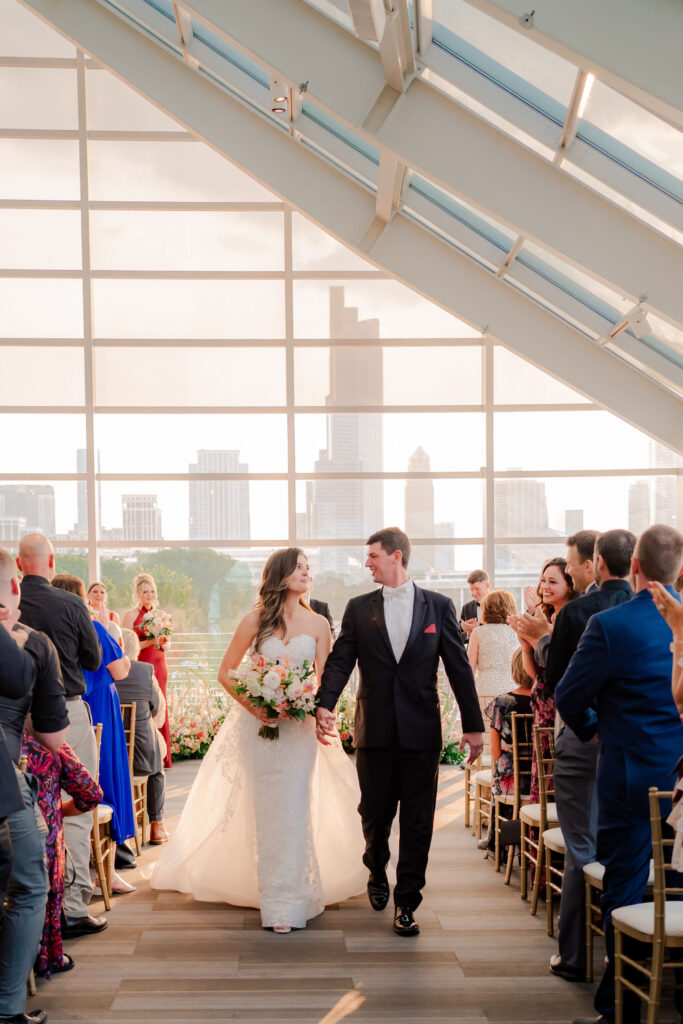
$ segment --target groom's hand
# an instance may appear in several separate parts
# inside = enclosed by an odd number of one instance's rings
[[[484,733],[474,732],[463,734],[459,749],[462,753],[467,745],[470,752],[467,761],[468,765],[474,763],[481,754],[483,750],[484,740]]]
[[[330,742],[324,737],[336,735],[336,717],[334,712],[318,706],[316,713],[316,735],[319,742],[323,745],[330,745]]]

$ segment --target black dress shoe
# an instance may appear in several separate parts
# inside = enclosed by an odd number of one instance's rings
[[[9,1016],[0,1016],[0,1024],[45,1024],[48,1019],[47,1011],[43,1010],[36,1010],[30,1013],[22,1013]]]
[[[103,916],[96,917],[89,915],[83,917],[75,918],[62,917],[61,926],[62,939],[70,939],[85,935],[92,934],[103,931],[108,925],[107,919]]]
[[[377,911],[381,911],[385,909],[388,903],[390,892],[389,885],[386,876],[381,877],[370,875],[367,886],[367,890],[370,903],[373,909]]]
[[[549,966],[551,973],[564,979],[570,982],[580,982],[585,981],[585,969],[573,967],[566,963],[558,953],[551,957]]]
[[[415,922],[412,909],[396,906],[394,920],[394,930],[396,934],[404,936],[415,936],[419,934],[419,925]]]

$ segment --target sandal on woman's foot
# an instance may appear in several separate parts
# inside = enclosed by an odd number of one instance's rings
[[[289,926],[274,926],[273,929],[274,932],[280,934],[286,934],[291,932],[292,928]]]
[[[72,969],[75,964],[74,959],[67,953],[62,953],[62,964],[53,968],[52,971],[53,974],[66,972]]]

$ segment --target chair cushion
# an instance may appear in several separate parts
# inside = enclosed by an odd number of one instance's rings
[[[98,815],[98,819],[99,823],[105,823],[112,820],[113,814],[113,809],[109,804],[102,803],[97,807]]]
[[[565,851],[565,841],[560,827],[555,827],[557,828],[548,829],[543,832],[543,839],[546,846],[555,852],[562,853]]]
[[[489,769],[484,769],[474,773],[473,780],[475,784],[492,787],[492,771]]]
[[[599,862],[595,861],[584,866],[583,871],[584,878],[589,878],[592,883],[600,883],[596,887],[602,888],[605,871],[605,866]]]
[[[523,806],[520,810],[520,818],[532,826],[540,824],[541,814],[541,808],[540,804],[530,804]],[[547,803],[547,819],[548,823],[554,822],[558,822],[557,808],[554,803]]]
[[[654,932],[654,903],[644,903],[615,909],[612,913],[612,919],[615,925],[623,925],[629,929],[635,930],[646,936],[652,936]],[[683,903],[666,901],[665,910],[665,929],[667,937],[683,939]]]

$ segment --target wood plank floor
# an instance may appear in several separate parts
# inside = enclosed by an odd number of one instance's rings
[[[194,1024],[202,1020],[266,1024],[298,1021],[411,1024],[420,1020],[432,1024],[563,1024],[592,1011],[592,986],[567,983],[548,974],[548,959],[557,947],[546,935],[544,905],[535,919],[519,897],[517,873],[508,889],[463,826],[463,773],[458,769],[442,769],[435,834],[424,901],[417,916],[423,933],[416,939],[403,939],[392,934],[390,910],[376,914],[363,895],[327,911],[304,930],[282,936],[261,929],[258,911],[196,902],[186,895],[152,891],[137,870],[124,875],[139,886],[136,893],[115,899],[105,932],[69,942],[67,948],[76,960],[75,970],[42,983],[30,1006],[47,1008],[51,1024],[166,1024]],[[168,773],[167,824],[173,829],[198,766],[193,761],[177,765]],[[156,859],[158,848],[147,848],[139,862],[144,865]],[[674,1019],[667,1006],[661,1021]],[[94,903],[92,912],[103,913],[102,903]],[[602,949],[595,950],[598,975]]]

